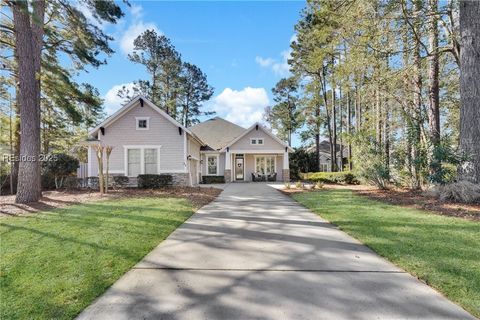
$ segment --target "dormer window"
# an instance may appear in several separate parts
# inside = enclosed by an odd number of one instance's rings
[[[253,145],[263,145],[264,143],[264,139],[262,138],[252,138],[250,144]]]
[[[136,129],[139,130],[148,130],[149,128],[149,117],[136,117]]]

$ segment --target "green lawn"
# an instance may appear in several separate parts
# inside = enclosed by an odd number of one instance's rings
[[[327,190],[323,191],[294,194],[295,199],[341,229],[363,242],[378,253],[440,291],[453,301],[459,304],[475,316],[480,317],[480,223],[456,218],[430,214],[422,211],[386,204],[355,195],[350,190]]]
[[[0,319],[71,319],[83,309],[189,217],[194,212],[194,208],[187,200],[171,198],[146,198],[138,199],[111,200],[71,206],[67,208],[21,217],[0,218],[0,240],[1,292],[0,300]]]

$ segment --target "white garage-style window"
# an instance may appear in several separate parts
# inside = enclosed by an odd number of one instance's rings
[[[130,177],[136,177],[140,174],[156,174],[160,173],[160,150],[161,146],[125,146],[125,167],[126,175]]]
[[[217,155],[207,155],[206,158],[206,167],[207,175],[217,175],[218,173],[218,160],[219,156]]]
[[[136,121],[136,130],[149,130],[149,117],[135,117]]]
[[[276,172],[275,156],[256,156],[255,159],[255,165],[256,173],[261,174],[271,174]]]

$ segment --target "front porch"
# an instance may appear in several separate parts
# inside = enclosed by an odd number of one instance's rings
[[[225,155],[225,182],[244,181],[252,182],[263,181],[271,182],[280,181],[289,181],[289,168],[288,151],[273,150],[269,151],[265,151],[257,150],[253,151],[245,150],[228,150]]]

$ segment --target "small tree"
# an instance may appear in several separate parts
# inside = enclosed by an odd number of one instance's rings
[[[107,146],[105,147],[106,157],[106,178],[105,193],[108,193],[109,181],[109,160],[111,153],[112,152],[114,147],[112,146]]]
[[[105,190],[104,185],[103,162],[103,158],[104,152],[105,147],[100,144],[96,144],[92,146],[96,156],[98,164],[99,188],[101,194],[104,194]]]
[[[60,153],[58,154],[54,154],[47,158],[47,160],[44,165],[45,174],[49,175],[53,175],[55,182],[55,188],[57,189],[62,188],[63,184],[65,178],[75,173],[79,165],[79,161],[75,158],[67,154]]]

